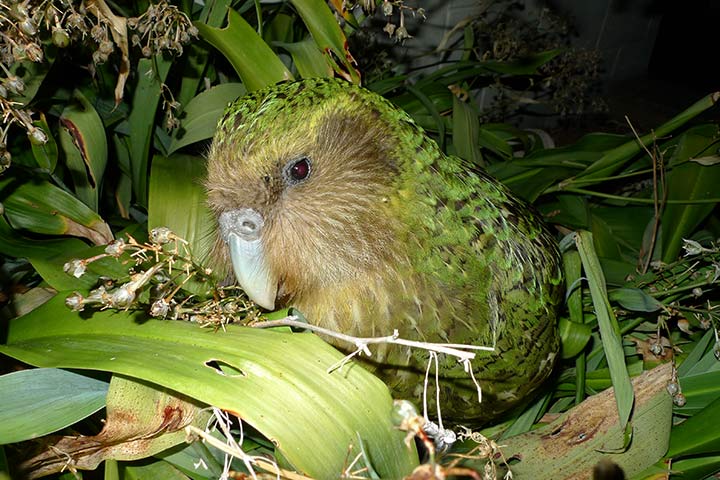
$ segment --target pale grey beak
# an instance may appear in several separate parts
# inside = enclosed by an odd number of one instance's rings
[[[268,267],[262,243],[262,233],[264,225],[264,221],[261,215],[253,209],[246,208],[224,212],[219,216],[219,224],[222,237],[230,249],[230,254],[235,274],[239,284],[253,302],[268,310],[274,310],[277,293],[277,279],[273,276]]]

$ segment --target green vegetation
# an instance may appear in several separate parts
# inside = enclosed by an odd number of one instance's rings
[[[557,64],[568,66],[568,51],[559,43],[545,42],[541,51],[514,50],[487,56],[473,21],[460,26],[462,41],[441,48],[462,53],[437,68],[403,70],[372,48],[347,47],[368,33],[362,8],[337,11],[344,2],[315,0],[157,3],[55,0],[4,3],[0,10],[0,109],[0,278],[8,295],[1,322],[0,478],[20,471],[64,477],[103,465],[105,478],[221,478],[225,455],[210,442],[217,441],[234,454],[233,471],[278,472],[284,478],[316,477],[396,478],[435,468],[447,474],[467,475],[465,468],[502,477],[506,458],[516,478],[568,478],[591,468],[603,455],[623,467],[630,478],[703,478],[720,470],[720,430],[712,427],[720,414],[720,341],[718,337],[719,219],[720,125],[694,121],[720,99],[720,91],[709,94],[652,131],[622,135],[594,132],[567,146],[547,149],[540,134],[503,123],[490,123],[472,100],[479,87],[498,83],[507,91],[519,80],[567,114],[570,94],[558,80]],[[410,438],[424,428],[395,404],[381,381],[358,367],[340,366],[344,356],[313,335],[241,326],[258,320],[259,313],[236,289],[222,286],[206,263],[212,222],[203,200],[204,153],[225,105],[240,95],[284,79],[335,75],[363,84],[409,112],[447,151],[483,167],[537,207],[562,243],[568,296],[561,315],[562,359],[542,395],[498,425],[466,434],[446,453],[421,466]],[[379,14],[388,14],[385,30],[397,41],[412,41],[406,27],[425,13],[398,2],[378,2]],[[565,455],[573,461],[560,467],[546,443],[557,438],[573,446]],[[211,414],[222,420],[222,411],[243,419],[205,433]],[[225,439],[225,427],[240,445]],[[204,434],[205,442],[185,443]],[[497,108],[510,112],[506,99]],[[641,378],[634,392],[630,379]]]

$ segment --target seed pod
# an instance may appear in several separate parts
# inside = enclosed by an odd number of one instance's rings
[[[70,41],[70,37],[67,31],[60,27],[53,27],[52,32],[52,40],[53,44],[59,48],[65,48],[69,45]]]
[[[388,16],[392,15],[393,11],[393,7],[391,3],[387,0],[383,2],[382,9],[383,15]]]
[[[84,275],[87,266],[85,260],[75,259],[65,263],[63,267],[64,272],[73,276],[79,278]]]
[[[684,394],[680,393],[679,393],[673,397],[673,402],[676,406],[681,407],[683,407],[686,403],[686,398]]]
[[[28,137],[31,143],[37,146],[46,144],[48,140],[47,134],[40,128],[36,127],[32,127],[32,128],[28,130]]]
[[[21,21],[25,20],[29,18],[29,12],[25,3],[21,3],[17,2],[10,9],[10,13],[16,20]]]
[[[23,81],[18,76],[12,75],[5,79],[5,86],[7,90],[16,95],[21,95],[24,91],[25,85]]]
[[[28,59],[33,62],[42,62],[44,56],[42,48],[38,44],[34,43],[29,43],[31,44],[26,45],[25,52]]]
[[[650,345],[650,350],[654,355],[658,356],[662,354],[663,352],[663,348],[661,344],[656,342]]]
[[[37,29],[34,23],[31,18],[26,18],[20,22],[19,27],[22,32],[29,36],[33,36],[37,33]]]
[[[108,55],[112,53],[114,49],[114,43],[108,40],[103,40],[99,45],[99,51],[105,55]]]
[[[84,298],[80,293],[76,292],[75,293],[67,297],[65,301],[65,305],[69,308],[74,311],[82,311],[84,306]]]

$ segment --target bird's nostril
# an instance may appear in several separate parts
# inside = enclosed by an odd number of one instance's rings
[[[229,234],[233,233],[248,241],[252,241],[258,238],[261,234],[263,228],[264,222],[262,215],[254,209],[246,208],[245,209],[231,210],[222,213],[219,218],[219,222],[222,238],[227,242]]]

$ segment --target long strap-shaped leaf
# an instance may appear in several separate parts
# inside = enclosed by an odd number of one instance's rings
[[[326,369],[342,358],[341,354],[314,335],[284,333],[227,325],[227,331],[201,328],[191,323],[152,320],[139,313],[102,311],[85,318],[66,310],[63,294],[25,316],[10,322],[7,345],[0,347],[1,352],[36,366],[89,369],[109,371],[148,381],[234,413],[271,439],[287,460],[299,471],[317,478],[339,478],[347,458],[353,459],[359,451],[358,436],[362,440],[370,462],[382,478],[400,478],[412,471],[417,462],[415,451],[403,444],[404,433],[394,429],[391,420],[392,401],[385,384],[356,364],[328,374]]]
[[[281,81],[293,79],[292,75],[279,58],[242,16],[231,8],[228,13],[228,25],[224,28],[215,28],[200,22],[194,22],[202,37],[219,50],[228,60],[240,77],[248,91],[256,90]]]
[[[355,83],[360,84],[360,73],[356,67],[356,63],[349,50],[347,40],[334,15],[324,0],[290,0],[297,10],[318,46],[324,54],[329,65],[340,75]]]
[[[632,386],[626,366],[619,327],[608,299],[605,280],[598,258],[593,246],[592,233],[585,231],[576,232],[575,242],[581,258],[597,317],[604,350],[608,365],[614,389],[621,427],[625,428],[630,418],[633,409],[634,397]]]

